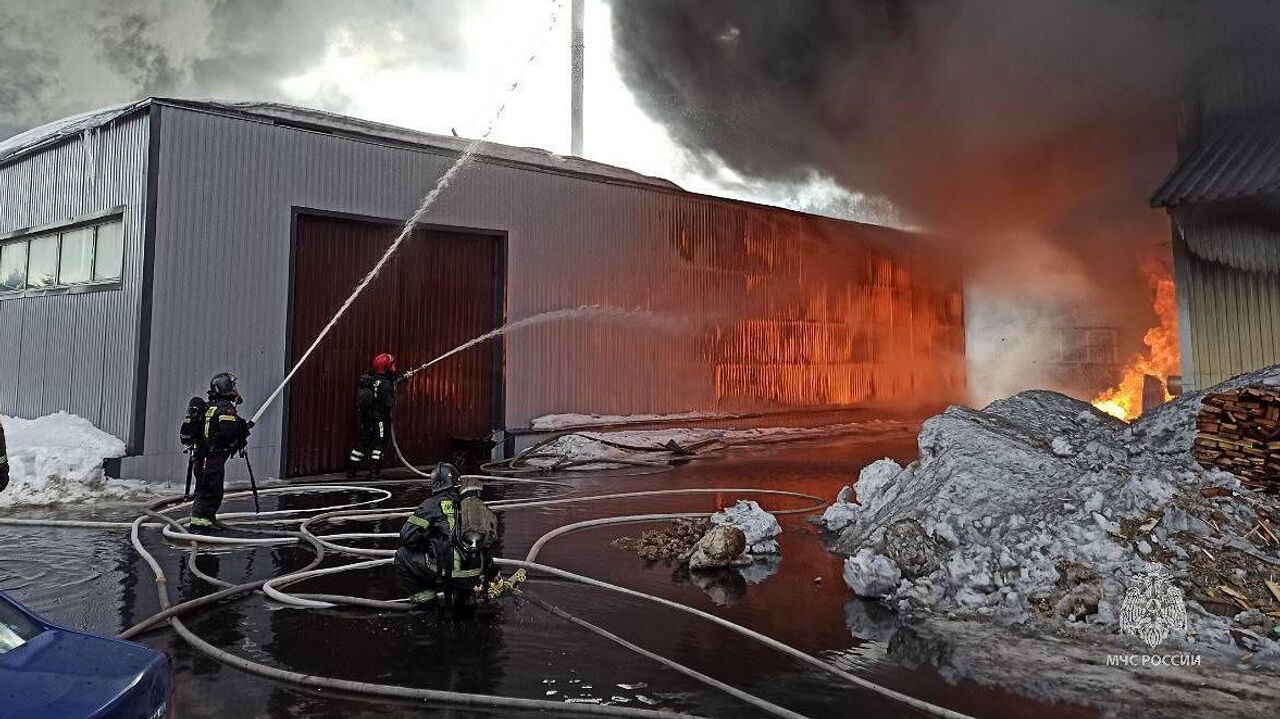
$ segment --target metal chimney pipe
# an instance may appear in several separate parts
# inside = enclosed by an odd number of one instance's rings
[[[583,26],[584,0],[572,0],[571,11],[571,155],[582,156],[583,150],[583,107],[584,39]]]

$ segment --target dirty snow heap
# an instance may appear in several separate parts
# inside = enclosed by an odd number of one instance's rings
[[[846,491],[822,518],[827,530],[840,533],[833,547],[847,557],[844,578],[859,596],[881,598],[905,613],[939,613],[962,618],[988,617],[1001,623],[1118,635],[1126,590],[1142,585],[1141,577],[1163,573],[1185,593],[1188,621],[1184,631],[1173,630],[1167,644],[1222,655],[1250,655],[1256,664],[1280,662],[1280,583],[1280,542],[1261,529],[1280,521],[1278,497],[1247,491],[1232,474],[1201,469],[1189,454],[1203,392],[1184,395],[1127,425],[1067,396],[1045,391],[1027,391],[977,410],[954,406],[924,423],[919,438],[919,460],[904,469],[886,459],[865,468],[853,492]],[[1229,380],[1210,391],[1251,385],[1280,386],[1279,366]]]

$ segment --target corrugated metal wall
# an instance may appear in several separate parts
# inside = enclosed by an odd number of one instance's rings
[[[79,414],[132,445],[135,438],[131,437],[141,287],[149,117],[144,113],[122,120],[83,138],[63,143],[0,168],[0,233],[73,220],[124,206],[125,255],[121,289],[0,300],[0,407],[0,413],[30,417],[63,410]]]
[[[956,278],[927,278],[898,233],[639,186],[589,181],[545,171],[478,162],[463,173],[427,217],[432,224],[507,232],[507,317],[512,320],[548,310],[600,303],[638,311],[630,319],[569,321],[522,330],[506,340],[506,426],[524,426],[534,416],[554,412],[657,412],[838,404],[880,399],[906,403],[955,397],[964,387],[960,289]],[[287,368],[291,207],[310,208],[380,218],[405,218],[453,158],[310,131],[165,106],[163,113],[149,417],[179,416],[184,402],[218,370],[236,370],[249,403],[268,394]],[[264,467],[279,467],[283,402],[265,415],[252,440]],[[172,445],[172,426],[148,421],[147,454]],[[181,471],[177,446],[147,473]]]
[[[1181,329],[1190,336],[1183,340],[1183,354],[1191,353],[1190,369],[1184,361],[1183,374],[1194,379],[1193,388],[1205,388],[1241,373],[1280,363],[1280,262],[1274,248],[1280,244],[1280,234],[1268,216],[1274,213],[1261,206],[1206,205],[1181,207],[1174,210],[1175,231],[1176,279],[1180,310],[1184,318]]]

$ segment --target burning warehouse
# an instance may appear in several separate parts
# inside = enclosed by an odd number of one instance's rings
[[[913,234],[691,194],[667,182],[581,159],[487,144],[405,245],[294,379],[285,398],[262,417],[249,448],[259,465],[289,476],[339,469],[354,425],[351,386],[374,353],[388,350],[414,366],[511,321],[555,310],[600,304],[577,317],[530,327],[452,357],[414,379],[397,409],[401,444],[411,462],[433,461],[455,440],[487,438],[496,430],[519,430],[547,413],[755,412],[791,409],[937,405],[960,398],[964,389],[962,309],[958,278],[931,262]],[[170,422],[217,371],[235,371],[250,407],[263,400],[386,248],[422,195],[465,148],[464,141],[280,105],[181,101],[152,98],[39,127],[0,145],[0,337],[0,413],[26,417],[71,411],[124,440],[130,453],[117,470],[129,477],[178,477],[185,462]]]

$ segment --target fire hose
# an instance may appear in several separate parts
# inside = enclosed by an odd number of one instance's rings
[[[367,508],[391,497],[391,493],[367,485],[310,484],[265,489],[263,493],[310,491],[363,491],[378,493],[378,498],[313,509],[268,511],[248,525],[298,524],[297,531],[262,531],[262,538],[212,537],[187,533],[182,521],[164,514],[186,506],[175,498],[156,503],[131,523],[0,519],[0,524],[88,527],[98,529],[129,528],[132,543],[155,576],[161,611],[121,633],[127,639],[167,621],[194,649],[230,666],[271,679],[306,686],[388,698],[411,699],[490,709],[530,709],[604,716],[665,717],[689,716],[672,712],[471,694],[377,684],[301,674],[259,664],[208,644],[183,624],[178,616],[259,589],[276,601],[292,606],[327,608],[341,604],[379,609],[404,609],[406,604],[332,595],[289,594],[281,588],[319,575],[365,569],[388,563],[392,551],[343,545],[339,539],[395,537],[387,533],[314,534],[312,527],[321,522],[346,522],[405,517],[415,508]],[[141,528],[158,524],[167,540],[191,543],[188,564],[193,567],[199,544],[251,545],[263,542],[301,542],[313,547],[316,556],[305,567],[285,575],[235,585],[201,574],[196,575],[224,589],[174,606],[168,598],[168,580],[159,564],[141,542]],[[962,719],[966,716],[878,685],[767,636],[696,608],[535,562],[542,548],[552,539],[581,529],[612,524],[646,522],[685,516],[707,516],[707,512],[633,515],[589,520],[555,528],[537,539],[524,560],[495,559],[497,565],[519,568],[651,602],[710,621],[860,687],[937,717]],[[777,513],[811,512],[823,503],[818,497],[796,492],[742,488],[693,488],[640,491],[542,499],[491,502],[495,512],[582,502],[678,494],[745,493],[791,496],[813,500],[816,505]],[[794,718],[799,714],[748,694],[653,653],[533,597],[537,605],[574,624],[775,715]],[[316,569],[326,554],[333,552],[377,558],[324,569]],[[234,526],[251,513],[233,513],[222,516]],[[248,492],[233,492],[227,498],[248,497]]]

